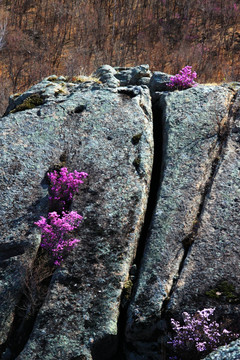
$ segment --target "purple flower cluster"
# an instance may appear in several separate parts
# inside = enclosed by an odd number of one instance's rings
[[[176,74],[176,75],[171,77],[170,80],[170,81],[167,85],[168,87],[172,89],[176,89],[181,90],[189,88],[197,85],[197,83],[195,81],[197,74],[194,70],[194,72],[192,72],[192,67],[190,66],[185,66],[181,71],[180,69],[180,74]]]
[[[78,191],[79,185],[83,183],[83,179],[89,175],[84,172],[77,172],[76,169],[73,173],[69,173],[67,167],[62,167],[59,172],[55,171],[52,173],[48,173],[48,175],[51,185],[49,198],[51,206],[57,208],[58,212],[56,211],[49,212],[47,219],[45,217],[41,217],[39,221],[34,223],[41,229],[42,235],[41,247],[42,247],[52,254],[55,265],[60,265],[64,257],[71,248],[75,247],[80,240],[70,237],[69,233],[76,229],[80,224],[82,220],[82,216],[75,211],[67,212],[64,211],[65,207],[73,200],[74,193]]]
[[[87,177],[88,174],[84,172],[79,172],[75,170],[73,173],[69,173],[67,167],[61,168],[59,174],[56,170],[53,172],[47,174],[51,184],[49,200],[50,200],[51,207],[57,203],[59,208],[63,211],[68,203],[72,201],[74,193],[78,191],[79,185],[83,183],[83,179]]]
[[[68,238],[67,234],[72,231],[76,229],[80,224],[82,220],[82,216],[75,212],[74,210],[69,213],[62,212],[62,217],[56,212],[50,212],[47,220],[45,217],[41,217],[41,219],[34,223],[42,230],[42,236],[41,247],[42,247],[51,253],[54,259],[54,264],[59,266],[62,261],[65,253],[75,246],[80,240],[72,238]]]
[[[210,308],[199,311],[193,316],[186,312],[182,313],[184,324],[182,327],[179,322],[171,318],[171,322],[173,329],[177,334],[174,338],[168,342],[173,345],[173,347],[179,350],[184,350],[184,353],[191,351],[197,350],[199,352],[209,352],[217,348],[218,346],[223,345],[232,340],[237,338],[240,334],[235,334],[225,329],[220,330],[220,326],[217,322],[210,319],[210,316],[214,314],[215,308]]]

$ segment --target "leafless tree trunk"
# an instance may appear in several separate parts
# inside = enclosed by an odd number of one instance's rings
[[[5,43],[5,40],[4,40],[6,32],[6,27],[7,23],[6,20],[0,23],[0,50],[2,49]]]
[[[5,38],[7,25],[7,21],[5,17],[5,19],[0,17],[0,50],[2,49],[5,43]],[[0,0],[0,4],[1,2],[1,0]]]

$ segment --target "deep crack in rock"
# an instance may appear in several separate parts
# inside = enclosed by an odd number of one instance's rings
[[[129,297],[126,300],[126,293],[123,288],[120,306],[120,313],[118,323],[118,333],[119,341],[118,352],[114,358],[114,360],[125,360],[125,347],[130,345],[126,345],[125,333],[125,329],[127,318],[127,312],[129,303],[137,285],[138,276],[144,251],[149,230],[152,219],[156,206],[158,194],[161,186],[163,167],[163,160],[162,162],[163,154],[163,129],[162,112],[160,108],[152,103],[153,123],[154,152],[154,156],[150,189],[147,207],[144,222],[139,240],[135,259],[129,273],[129,278],[132,283],[131,290]]]

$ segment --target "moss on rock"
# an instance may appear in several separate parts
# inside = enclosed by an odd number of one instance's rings
[[[231,303],[236,303],[240,302],[240,297],[236,292],[234,285],[224,280],[217,284],[216,287],[209,290],[205,293],[207,296],[213,299],[217,299]]]
[[[15,107],[10,113],[15,113],[21,111],[27,110],[28,109],[32,109],[43,104],[44,102],[44,101],[40,94],[34,94],[32,95],[31,95],[27,98],[20,104]]]

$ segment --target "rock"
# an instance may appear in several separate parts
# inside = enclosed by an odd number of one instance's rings
[[[6,114],[0,121],[0,234],[0,360],[84,360],[124,359],[129,360],[165,360],[172,354],[168,340],[171,335],[170,318],[180,319],[183,311],[193,313],[207,307],[215,307],[216,320],[233,332],[239,332],[240,299],[239,276],[240,269],[239,234],[239,187],[240,99],[239,82],[217,86],[202,85],[182,91],[169,90],[166,85],[172,76],[161,72],[151,73],[147,64],[134,67],[114,67],[105,64],[95,72],[94,77],[76,76],[71,78],[51,75],[22,94],[12,96]],[[34,222],[49,212],[47,172],[64,166],[71,170],[84,171],[90,174],[74,198],[71,208],[84,216],[84,221],[74,235],[81,241],[69,254],[61,266],[57,268],[50,264],[46,253],[39,247],[41,239]],[[238,340],[227,346],[220,348],[205,359],[238,359],[239,344]],[[155,145],[153,166],[153,134]]]
[[[115,67],[116,72],[114,75],[120,82],[120,86],[135,85],[148,85],[152,73],[151,73],[149,69],[149,65],[139,65],[141,66],[127,68]]]
[[[9,114],[11,112],[23,111],[25,110],[34,108],[43,104],[44,102],[44,98],[51,96],[51,95],[54,96],[55,90],[57,86],[57,84],[51,82],[46,79],[39,84],[35,85],[28,90],[28,91],[22,94],[16,94],[10,97],[9,101],[9,105],[4,115],[5,116]],[[43,96],[43,90],[44,88],[45,96]],[[46,87],[49,86],[50,88]]]
[[[211,354],[204,358],[204,360],[238,360],[240,357],[240,339],[232,342],[228,345],[220,347],[215,351],[211,353]]]
[[[138,80],[138,85],[144,85],[148,86],[150,82],[150,78],[148,77],[143,77]]]
[[[40,237],[35,228],[34,223],[40,215],[46,214],[47,210],[47,187],[43,180],[47,169],[50,163],[48,158],[51,153],[53,148],[58,150],[61,139],[55,137],[57,130],[49,116],[49,124],[47,132],[44,123],[38,122],[37,109],[30,110],[10,115],[0,120],[0,153],[1,164],[0,171],[0,201],[1,205],[0,210],[0,231],[1,235],[0,242],[0,322],[0,345],[6,341],[11,324],[13,320],[16,305],[20,299],[21,291],[25,281],[27,268],[31,267],[37,252],[40,242]],[[33,111],[35,116],[29,119]]]
[[[141,65],[132,69],[132,77],[130,81],[130,84],[133,85],[138,85],[143,84],[144,80],[141,79],[145,78],[144,79],[148,78],[150,82],[150,78],[152,74],[149,69],[149,65]],[[145,81],[146,83],[146,80]]]
[[[240,266],[240,251],[239,247],[240,237],[240,225],[239,221],[240,205],[240,156],[239,152],[240,132],[240,92],[239,90],[234,103],[234,115],[230,118],[229,135],[220,157],[213,183],[205,203],[198,232],[190,252],[185,261],[181,275],[177,283],[169,305],[169,311],[176,314],[183,309],[187,311],[194,311],[198,308],[201,309],[211,307],[216,307],[215,316],[221,319],[224,324],[231,324],[236,333],[240,331],[240,286],[239,282]]]
[[[149,83],[149,87],[151,95],[153,98],[153,100],[158,99],[159,99],[158,93],[164,91],[169,91],[169,89],[167,86],[167,82],[168,84],[172,75],[167,74],[159,71],[156,71],[152,76]]]
[[[84,89],[88,89],[90,86],[94,86],[96,88],[101,88],[103,87],[101,83],[97,78],[85,76],[76,76],[69,78],[61,76],[51,75],[32,87],[22,94],[17,93],[9,97],[9,104],[4,116],[9,115],[7,114],[31,109],[42,105],[48,102],[52,102],[56,103],[65,100],[66,95],[69,95],[78,90],[84,91]],[[115,77],[113,81],[116,81]]]
[[[91,83],[73,85],[70,95],[61,95],[61,102],[47,98],[44,104],[39,107],[9,114],[1,120],[1,205],[1,244],[4,248],[0,259],[7,266],[1,268],[1,279],[3,286],[0,290],[1,304],[0,317],[1,341],[4,360],[11,351],[18,360],[51,359],[111,359],[117,351],[118,339],[118,321],[122,292],[135,256],[139,236],[144,219],[151,176],[153,151],[151,102],[148,89],[141,87],[133,96]],[[32,333],[25,347],[19,355],[16,348],[17,336],[13,346],[10,340],[4,345],[14,316],[15,309],[24,280],[24,268],[30,267],[37,254],[40,238],[34,226],[34,222],[47,213],[47,192],[46,173],[55,167],[61,167],[65,165],[71,170],[85,171],[90,175],[74,199],[72,209],[83,215],[84,221],[76,236],[82,241],[69,255],[62,267],[54,272],[47,296],[37,316]],[[44,81],[29,92],[46,94],[50,85],[59,84],[57,79]],[[20,331],[14,328],[12,337]],[[139,133],[139,141],[133,141]],[[19,348],[25,344],[18,344]]]
[[[108,65],[104,65],[97,69],[97,70],[94,74],[94,76],[98,77],[101,82],[107,84],[107,86],[114,88],[119,86],[122,87],[130,85],[134,86],[135,85],[148,85],[150,81],[150,78],[152,74],[149,69],[149,65],[142,65],[134,67],[117,67],[113,68]]]
[[[164,93],[159,101],[155,106],[155,116],[159,117],[158,121],[162,121],[163,133],[163,139],[158,133],[158,141],[163,141],[163,168],[161,185],[157,204],[142,260],[139,277],[134,296],[129,308],[126,332],[126,342],[131,344],[131,349],[137,349],[136,353],[140,353],[144,358],[159,359],[160,334],[164,325],[164,319],[161,315],[165,308],[181,267],[188,241],[192,241],[198,221],[198,216],[206,189],[206,185],[210,179],[213,164],[220,150],[219,134],[227,119],[230,101],[232,94],[229,89],[218,86],[198,86],[187,90]],[[138,349],[141,343],[141,350]]]
[[[120,86],[120,81],[118,81],[114,75],[117,73],[115,69],[112,67],[108,65],[104,65],[100,67],[99,67],[93,75],[97,77],[101,82],[106,84],[108,87],[113,88]]]
[[[139,86],[135,86],[129,85],[130,86],[123,87],[119,87],[117,91],[119,92],[117,93],[121,93],[127,95],[131,97],[134,97],[138,95],[142,94],[143,90],[143,87]]]
[[[110,74],[114,75],[118,72],[111,66],[109,65],[103,65],[99,67],[94,73],[94,75],[98,77],[103,75],[106,74],[110,73]]]
[[[124,70],[116,72],[115,77],[116,78],[120,81],[120,86],[126,86],[130,84],[131,83],[132,73],[132,68],[128,68],[127,70]]]

